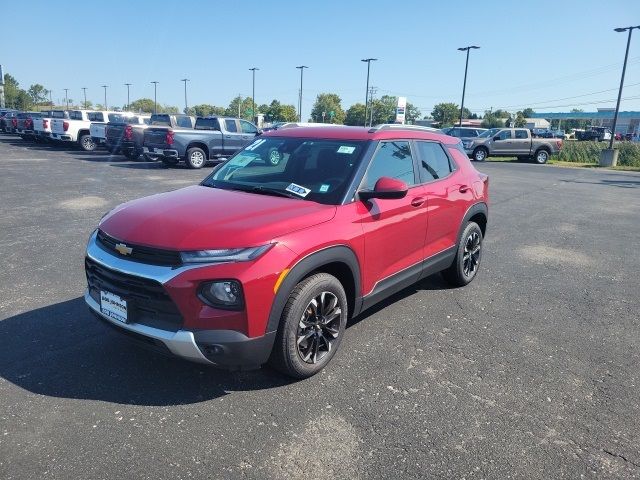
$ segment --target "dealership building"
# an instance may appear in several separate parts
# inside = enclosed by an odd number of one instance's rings
[[[542,118],[550,121],[555,120],[559,120],[561,125],[563,120],[589,120],[593,126],[612,127],[615,108],[600,108],[595,112],[560,112],[538,113],[531,114],[533,118]],[[637,137],[640,132],[640,111],[622,111],[618,113],[618,119],[616,125],[616,133]]]

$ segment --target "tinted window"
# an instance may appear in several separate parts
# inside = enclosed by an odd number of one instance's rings
[[[54,118],[68,118],[68,116],[67,112],[63,111],[52,111],[51,113],[51,117]]]
[[[453,170],[448,157],[440,144],[435,142],[420,141],[416,142],[417,150],[420,160],[420,172],[422,181],[428,181],[443,178],[449,175]]]
[[[235,120],[231,119],[225,119],[225,122],[226,130],[230,132],[237,132],[237,128]]]
[[[89,121],[96,122],[104,122],[104,117],[102,113],[103,112],[91,112],[87,114],[88,118]]]
[[[83,120],[82,113],[83,112],[77,111],[73,111],[69,112],[69,119],[76,120]]]
[[[191,118],[187,116],[180,116],[176,118],[176,120],[177,126],[185,128],[193,128],[193,124]]]
[[[170,120],[170,116],[166,114],[158,114],[156,115],[152,115],[150,120],[150,124],[152,125],[159,126],[169,126],[171,125]]]
[[[217,118],[198,118],[196,121],[195,129],[204,130],[220,130],[219,122]]]
[[[109,122],[118,123],[136,123],[135,121],[135,117],[121,113],[111,113],[109,114],[108,115],[108,120]]]
[[[404,181],[408,186],[415,185],[415,179],[413,163],[409,142],[403,141],[396,141],[392,142],[381,142],[380,146],[370,164],[361,186],[364,189],[373,190],[378,179],[382,177],[388,177],[398,179]]]
[[[240,124],[242,132],[244,133],[255,134],[257,133],[257,129],[254,125],[247,121],[241,120],[240,119]]]
[[[497,135],[499,138],[499,140],[502,140],[511,139],[511,131],[509,130],[503,130]]]
[[[515,138],[518,139],[528,139],[528,132],[525,130],[516,130],[515,133]]]
[[[150,124],[150,118],[143,118],[141,122],[139,123],[143,124],[148,125]]]

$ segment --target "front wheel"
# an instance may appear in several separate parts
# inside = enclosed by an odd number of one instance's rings
[[[192,147],[187,150],[186,157],[186,163],[189,168],[196,169],[202,168],[207,160],[205,152],[200,148],[196,147]]]
[[[462,233],[454,261],[450,267],[442,272],[443,277],[453,286],[460,287],[467,285],[475,278],[480,265],[483,236],[482,231],[477,223],[473,222],[469,222]]]
[[[473,157],[475,161],[482,162],[486,159],[488,155],[488,151],[484,148],[477,148],[473,153]]]
[[[83,151],[93,151],[96,149],[97,145],[96,143],[90,135],[83,135],[78,139],[80,147]]]
[[[549,152],[543,149],[538,151],[535,155],[535,159],[536,163],[540,164],[544,164],[548,161],[549,157]]]
[[[335,354],[341,342],[346,325],[348,314],[347,298],[342,284],[333,276],[326,273],[318,273],[303,280],[293,289],[285,306],[282,316],[270,362],[276,369],[289,376],[299,379],[310,377],[324,368]]]

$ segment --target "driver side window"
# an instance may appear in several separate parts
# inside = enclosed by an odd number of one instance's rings
[[[361,185],[361,189],[369,190],[373,190],[377,181],[382,177],[388,177],[404,181],[410,187],[416,184],[413,160],[410,145],[408,141],[386,141],[381,143],[370,164]]]

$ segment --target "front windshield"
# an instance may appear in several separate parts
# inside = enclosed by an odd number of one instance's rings
[[[202,184],[216,188],[247,191],[258,194],[265,194],[309,200],[324,204],[339,204],[349,183],[353,176],[366,145],[366,141],[290,138],[278,137],[263,137],[257,139],[215,170]]]
[[[493,128],[486,131],[479,135],[477,136],[480,138],[485,138],[490,137],[494,135],[499,131],[502,130],[499,128]]]

